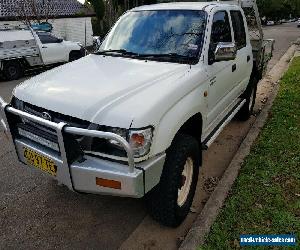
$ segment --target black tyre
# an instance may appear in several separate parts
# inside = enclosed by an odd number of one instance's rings
[[[4,65],[3,72],[6,79],[10,81],[11,80],[16,80],[22,77],[23,75],[23,71],[22,67],[20,63],[16,61],[12,61],[10,62],[6,62]]]
[[[71,51],[69,57],[69,62],[70,62],[80,59],[82,57],[82,53],[79,51]]]
[[[255,104],[257,89],[257,85],[258,81],[256,77],[255,76],[251,76],[251,78],[249,84],[242,97],[246,99],[246,101],[242,108],[241,108],[237,114],[237,118],[240,120],[244,121],[248,120],[251,116],[253,112],[253,109]]]
[[[155,188],[148,193],[146,197],[147,207],[151,216],[156,220],[165,226],[174,227],[179,226],[189,213],[194,196],[197,184],[200,164],[201,154],[197,140],[188,135],[179,134],[174,140],[171,146],[168,150],[166,160],[160,182]]]

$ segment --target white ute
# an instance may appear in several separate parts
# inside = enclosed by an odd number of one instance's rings
[[[52,65],[64,63],[78,59],[85,56],[85,48],[77,42],[66,41],[56,37],[51,33],[39,31],[35,32],[32,29],[25,25],[14,26],[5,24],[0,26],[0,73],[8,80],[16,80],[23,76],[24,71],[33,70],[37,68],[46,67]]]
[[[177,226],[186,218],[193,200],[202,159],[202,151],[208,148],[227,123],[236,115],[244,121],[250,117],[255,101],[258,80],[262,77],[268,57],[266,57],[267,44],[263,37],[255,1],[175,3],[151,5],[135,8],[125,13],[117,22],[102,43],[98,52],[73,62],[41,74],[26,81],[15,89],[10,104],[2,103],[2,123],[5,129],[5,133],[14,146],[19,160],[23,163],[45,171],[58,181],[76,192],[103,194],[140,198],[144,196],[151,215],[162,224],[173,227]],[[248,28],[247,22],[251,24],[251,35]],[[241,4],[247,14],[246,18]]]

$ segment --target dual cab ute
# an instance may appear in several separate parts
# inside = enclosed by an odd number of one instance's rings
[[[258,80],[262,77],[266,60],[264,59],[265,43],[262,39],[262,33],[255,1],[246,1],[247,19],[239,1],[227,3],[217,2],[177,3],[161,4],[138,7],[126,12],[117,22],[102,43],[98,52],[76,61],[51,70],[24,82],[15,89],[10,103],[1,102],[2,120],[4,132],[15,147],[18,159],[23,163],[45,171],[59,182],[77,192],[103,194],[139,198],[144,197],[151,216],[163,224],[174,227],[179,225],[187,216],[194,197],[199,171],[202,161],[202,150],[208,148],[229,121],[236,115],[244,121],[250,117],[254,105]],[[249,18],[252,32],[257,28],[257,39],[250,40],[250,34],[247,24]]]
[[[75,60],[85,56],[85,50],[81,44],[77,42],[66,41],[56,37],[52,33],[41,31],[34,31],[29,27],[25,25],[13,26],[13,25],[0,25],[0,73],[8,80],[15,80],[20,78],[25,71],[33,70],[39,68],[60,64]]]

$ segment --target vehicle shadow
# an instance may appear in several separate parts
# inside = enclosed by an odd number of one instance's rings
[[[89,194],[81,194],[70,191],[67,187],[57,185],[56,181],[49,179],[44,179],[40,176],[45,183],[26,194],[26,199],[22,198],[17,200],[10,209],[11,216],[7,218],[9,224],[14,226],[14,235],[6,235],[6,242],[11,243],[13,247],[18,247],[22,239],[22,247],[30,249],[34,248],[38,245],[39,248],[48,249],[58,248],[69,249],[118,249],[145,217],[146,213],[142,200]]]

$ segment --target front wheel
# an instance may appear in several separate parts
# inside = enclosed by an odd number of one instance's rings
[[[156,220],[166,226],[175,227],[180,225],[189,213],[192,203],[197,185],[200,163],[200,156],[201,152],[197,140],[188,135],[179,134],[177,135],[167,153],[166,161],[164,166],[163,171],[159,184],[151,191],[146,195],[146,200],[150,215]]]

